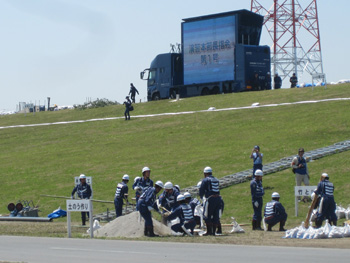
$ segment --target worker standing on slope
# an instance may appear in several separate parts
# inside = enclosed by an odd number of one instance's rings
[[[143,218],[144,218],[145,222],[144,235],[150,237],[155,237],[153,226],[152,215],[150,211],[155,210],[159,212],[159,210],[156,203],[156,196],[163,187],[164,187],[162,181],[158,181],[155,183],[155,187],[149,187],[140,197],[137,204],[137,208]]]
[[[251,191],[252,204],[254,212],[252,223],[252,229],[255,230],[262,230],[261,226],[262,214],[263,199],[264,191],[262,184],[262,180],[263,174],[262,170],[256,170],[255,173],[255,178],[251,181],[250,185]]]
[[[263,170],[263,166],[262,162],[263,158],[263,154],[260,151],[260,147],[258,145],[254,146],[254,147],[250,156],[251,159],[253,159],[253,172],[252,179],[254,179],[255,171],[258,169]]]
[[[125,110],[124,114],[125,116],[125,120],[130,120],[130,113],[132,105],[132,103],[130,99],[129,100],[129,96],[126,96],[126,99],[123,104],[125,105]]]
[[[136,92],[139,96],[139,93],[135,86],[134,86],[132,82],[130,85],[130,88],[129,95],[131,95],[131,99],[134,104],[135,102],[135,100]]]
[[[304,148],[299,148],[298,155],[299,156],[294,157],[291,164],[293,171],[295,174],[296,184],[297,186],[301,186],[302,182],[306,185],[304,186],[309,186],[309,180],[310,178],[307,165],[306,160],[303,155],[304,155]],[[303,202],[311,201],[310,197],[304,196],[302,200],[303,200]],[[300,195],[297,200],[300,201]]]
[[[118,184],[116,189],[114,202],[115,206],[116,213],[116,217],[118,217],[122,215],[123,200],[125,200],[128,205],[128,188],[127,184],[129,181],[129,175],[125,174],[122,178],[122,182]]]
[[[202,181],[199,191],[200,198],[203,200],[204,208],[203,214],[206,222],[207,232],[203,235],[215,235],[216,229],[219,224],[219,220],[220,214],[219,216],[221,205],[221,200],[219,188],[219,183],[218,179],[213,176],[211,167],[205,167],[203,172],[204,174],[204,178]]]
[[[74,195],[76,191],[77,193],[79,198],[82,199],[90,199],[92,192],[90,185],[86,183],[86,176],[83,174],[82,173],[79,177],[80,182],[81,183],[74,187],[74,188],[71,194],[71,198],[74,199]],[[81,212],[82,226],[86,225],[86,214],[89,219],[89,212]]]

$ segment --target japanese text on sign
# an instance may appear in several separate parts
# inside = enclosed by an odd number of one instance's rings
[[[71,212],[75,211],[84,212],[90,211],[90,200],[67,200],[66,204],[67,208],[67,212]]]
[[[295,186],[295,196],[311,196],[311,195],[315,190],[318,187],[316,186]]]

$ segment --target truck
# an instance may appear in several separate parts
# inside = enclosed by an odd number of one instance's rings
[[[181,25],[181,49],[177,52],[171,52],[157,55],[151,63],[149,68],[143,70],[140,74],[141,79],[147,80],[147,101],[171,98],[176,98],[177,94],[182,98],[204,95],[238,92],[252,90],[254,77],[258,74],[259,82],[264,85],[265,78],[270,71],[270,46],[259,46],[264,17],[247,10],[239,10],[184,19]]]

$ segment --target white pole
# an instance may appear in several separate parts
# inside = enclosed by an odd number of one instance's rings
[[[70,212],[67,212],[67,225],[68,237],[71,238],[71,216]]]

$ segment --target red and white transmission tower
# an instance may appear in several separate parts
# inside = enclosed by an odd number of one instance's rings
[[[301,1],[295,0],[251,0],[251,11],[264,16],[264,26],[273,42],[271,49],[271,54],[272,72],[277,73],[284,79],[289,78],[294,72],[298,76],[299,84],[303,82],[308,77],[303,75],[306,71],[312,77],[306,81],[321,81],[325,82],[325,75],[323,71],[320,36],[317,7],[317,0],[305,0]],[[264,7],[261,3],[266,4],[270,4],[273,2],[271,7]],[[304,9],[299,2],[303,2],[305,6]]]

